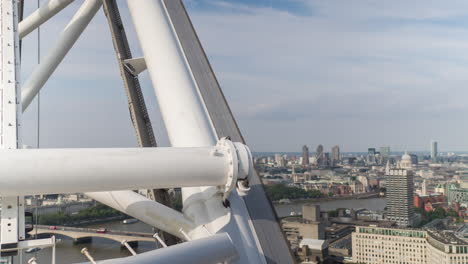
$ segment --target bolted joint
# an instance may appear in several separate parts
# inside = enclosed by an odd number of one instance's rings
[[[223,138],[218,141],[215,149],[223,149],[223,154],[226,155],[227,165],[227,177],[225,186],[220,186],[220,190],[223,194],[223,201],[226,201],[229,195],[236,187],[243,193],[247,192],[250,189],[248,183],[253,171],[253,161],[251,153],[249,148],[245,145],[241,143],[237,142],[233,142],[227,138]]]

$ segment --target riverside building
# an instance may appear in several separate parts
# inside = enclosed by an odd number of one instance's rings
[[[390,228],[370,227],[366,227],[358,226],[352,236],[352,246],[353,250],[352,254],[353,262],[357,263],[376,264],[460,264],[464,264],[468,263],[468,243],[465,241],[456,237],[452,231],[446,231]]]

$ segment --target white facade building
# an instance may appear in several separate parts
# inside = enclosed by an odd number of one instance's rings
[[[468,243],[444,233],[421,230],[371,227],[356,227],[356,231],[352,235],[352,244],[353,250],[352,257],[354,263],[379,264],[383,263],[394,264],[399,264],[403,263],[410,264],[464,264],[468,263]]]

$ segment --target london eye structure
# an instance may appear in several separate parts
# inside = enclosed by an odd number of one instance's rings
[[[1,256],[10,260],[27,248],[53,246],[53,239],[27,239],[25,231],[25,212],[24,196],[61,193],[83,193],[91,198],[144,222],[163,232],[168,246],[126,258],[106,260],[101,263],[295,263],[278,224],[276,216],[253,166],[252,155],[243,138],[181,0],[79,0],[79,8],[30,75],[20,77],[21,63],[21,40],[75,1],[71,0],[49,0],[28,16],[23,16],[23,7],[33,2],[26,0],[0,0],[0,59],[1,63],[0,104],[0,194],[2,201],[0,232]],[[139,148],[24,149],[22,137],[22,115],[61,63],[97,12],[105,12],[122,79],[128,100],[128,105]],[[144,71],[148,71],[171,147],[157,147],[138,77]],[[133,58],[124,29],[128,22],[133,24],[142,53],[141,57]],[[183,210],[179,212],[168,206],[166,189],[182,188]],[[120,18],[118,4],[128,5],[131,21],[124,21]],[[146,190],[148,195],[144,196],[133,190]]]

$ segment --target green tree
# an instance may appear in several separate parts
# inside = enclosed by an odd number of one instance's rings
[[[324,194],[317,190],[312,190],[306,191],[300,188],[287,186],[283,184],[275,184],[277,185],[267,186],[265,188],[268,197],[273,201],[277,201],[283,199],[299,199],[316,198],[320,198],[324,197]]]

